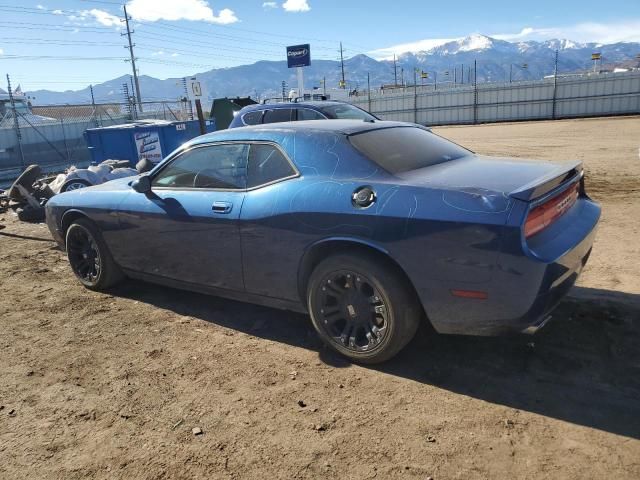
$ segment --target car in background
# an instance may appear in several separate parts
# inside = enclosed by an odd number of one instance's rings
[[[245,107],[236,113],[228,128],[233,128],[254,125],[295,121],[336,119],[347,120],[376,121],[378,118],[364,110],[349,103],[337,101],[301,101],[297,102],[270,103],[250,105]]]
[[[382,121],[327,120],[269,124],[214,132],[189,141],[148,173],[54,196],[46,205],[48,227],[59,245],[66,249],[71,269],[86,288],[103,291],[127,277],[310,314],[318,334],[329,346],[358,363],[377,363],[391,358],[411,340],[423,318],[439,333],[482,335],[536,331],[575,282],[590,255],[601,208],[586,195],[582,162],[555,163],[494,158],[478,155],[415,124]]]
[[[58,123],[58,119],[47,117],[34,114],[26,97],[19,95],[14,95],[13,100],[13,106],[11,103],[11,97],[7,94],[0,94],[0,128],[14,128],[15,124],[14,113],[14,108],[18,118],[18,125],[25,128],[41,125]]]

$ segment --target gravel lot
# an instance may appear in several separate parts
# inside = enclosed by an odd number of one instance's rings
[[[321,346],[305,316],[129,281],[109,294],[91,293],[76,282],[61,251],[56,249],[44,225],[20,224],[11,213],[0,215],[0,305],[0,479],[149,478],[255,479],[274,478],[391,479],[640,478],[640,158],[640,118],[620,118],[441,128],[436,131],[481,153],[556,160],[578,158],[585,162],[588,190],[603,206],[603,216],[594,251],[585,272],[548,327],[534,337],[482,338],[436,336],[425,328],[399,357],[379,368],[355,367]]]

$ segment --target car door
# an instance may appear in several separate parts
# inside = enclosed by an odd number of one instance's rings
[[[134,271],[200,285],[236,290],[244,290],[238,220],[245,195],[248,145],[243,143],[219,143],[195,146],[178,155],[160,170],[153,173],[151,193],[145,194],[132,192],[123,203],[120,214],[121,232],[118,260],[123,267]]]
[[[241,231],[245,284],[248,293],[289,300],[298,300],[297,273],[300,257],[299,251],[308,239],[305,234],[300,233],[293,218],[290,189],[295,189],[300,176],[298,171],[282,149],[278,145],[267,142],[252,142],[249,152],[247,190],[241,214]]]

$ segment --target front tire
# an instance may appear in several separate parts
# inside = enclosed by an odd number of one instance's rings
[[[105,290],[120,282],[124,277],[123,273],[114,261],[100,233],[94,224],[87,219],[81,218],[74,221],[68,229],[66,235],[66,247],[68,259],[73,272],[83,285],[89,289],[99,291]]]
[[[367,364],[381,363],[395,356],[415,335],[423,312],[411,287],[403,276],[394,268],[369,255],[355,253],[335,255],[324,260],[315,268],[309,280],[307,296],[309,310],[313,324],[322,340],[335,350],[356,362]]]

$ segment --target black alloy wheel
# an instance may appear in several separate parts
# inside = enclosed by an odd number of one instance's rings
[[[85,287],[94,290],[105,290],[121,281],[125,276],[119,267],[114,261],[97,227],[88,218],[78,218],[70,225],[66,233],[66,247],[68,260],[75,275]]]
[[[414,291],[403,274],[386,261],[366,253],[355,252],[330,256],[316,266],[309,279],[307,293],[308,309],[314,326],[323,341],[338,352],[357,362],[371,364],[386,361],[399,352],[414,336],[423,313]]]
[[[87,229],[79,225],[75,225],[69,231],[67,235],[67,249],[69,262],[73,271],[83,284],[90,285],[95,285],[99,279],[102,269],[102,260],[99,249],[95,239]]]
[[[330,273],[321,280],[320,304],[320,316],[322,320],[321,324],[327,335],[344,347],[355,352],[371,351],[381,344],[388,330],[388,313],[386,304],[380,291],[376,288],[374,283],[364,275],[350,270],[344,270]]]

